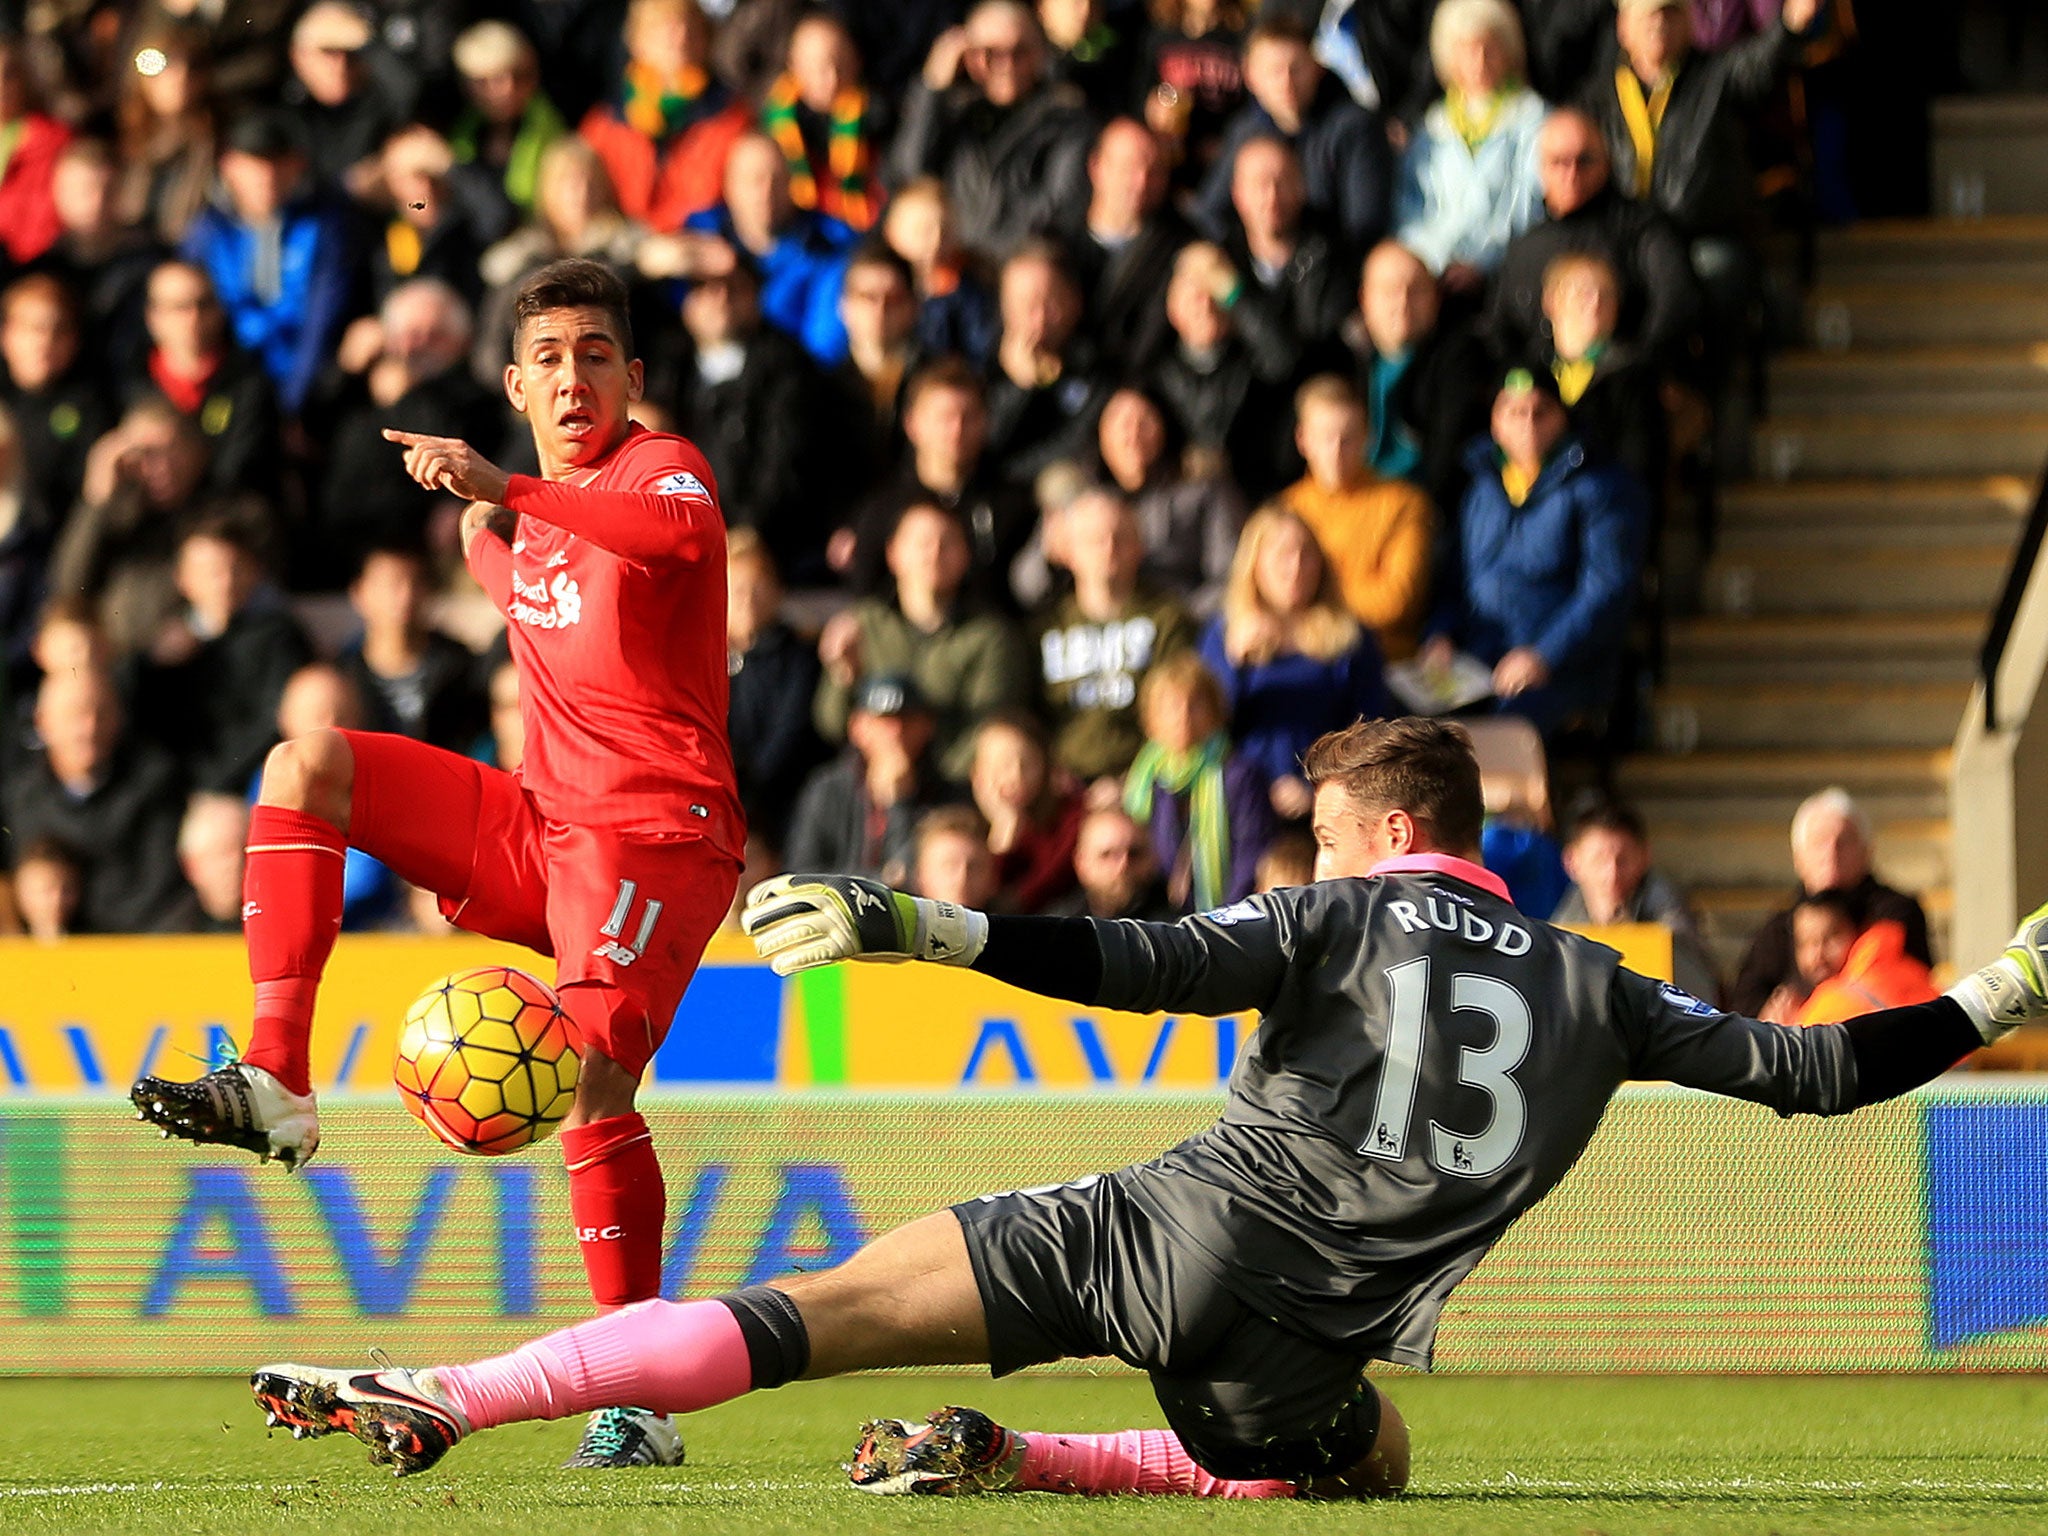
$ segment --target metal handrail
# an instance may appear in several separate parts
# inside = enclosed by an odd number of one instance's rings
[[[1980,674],[1984,689],[1984,723],[1987,734],[1999,730],[1996,704],[1998,671],[2044,543],[2048,541],[2048,469],[2044,469],[2042,480],[2026,524],[2021,534],[1980,655]]]

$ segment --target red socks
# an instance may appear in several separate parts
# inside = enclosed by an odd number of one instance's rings
[[[1244,1499],[1293,1498],[1298,1492],[1293,1482],[1224,1480],[1210,1475],[1191,1459],[1173,1432],[1161,1430],[1132,1430],[1104,1435],[1024,1433],[1025,1456],[1012,1487],[1017,1491],[1039,1491],[1097,1495],[1124,1494],[1179,1495],[1206,1498]]]
[[[259,804],[252,813],[246,855],[243,918],[256,1007],[250,1044],[240,1060],[269,1072],[294,1094],[311,1093],[308,1047],[319,979],[340,928],[343,909],[343,872],[347,845],[345,835],[328,821],[291,809]]]
[[[569,1178],[571,1210],[593,1298],[601,1308],[611,1309],[654,1298],[659,1294],[666,1195],[660,1167],[644,1117],[635,1113],[564,1130],[560,1139]]]

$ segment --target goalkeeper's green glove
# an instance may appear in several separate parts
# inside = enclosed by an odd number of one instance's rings
[[[2013,1028],[2048,1015],[2048,906],[2042,906],[2023,920],[2008,949],[1989,965],[1963,978],[1946,994],[1962,1006],[1988,1045]]]
[[[844,960],[899,962],[916,959],[963,966],[972,964],[986,943],[989,922],[983,913],[946,902],[911,896],[864,877],[831,874],[796,874],[776,877],[752,889],[740,918],[743,929],[778,976]]]

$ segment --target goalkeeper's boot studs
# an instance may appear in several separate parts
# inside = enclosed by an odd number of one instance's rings
[[[139,1119],[157,1126],[161,1135],[198,1143],[230,1145],[296,1169],[313,1156],[320,1139],[314,1095],[293,1093],[268,1071],[243,1063],[232,1063],[190,1082],[174,1082],[149,1075],[134,1084],[129,1094]]]
[[[681,1465],[685,1458],[682,1437],[672,1418],[638,1407],[611,1407],[590,1414],[577,1450],[562,1466],[603,1469]]]
[[[922,1426],[898,1419],[875,1419],[864,1424],[848,1472],[854,1488],[871,1494],[956,1496],[1005,1491],[1013,1484],[1026,1448],[1023,1437],[1003,1427],[976,1409],[948,1406],[930,1415]]]
[[[344,1372],[289,1363],[261,1366],[250,1378],[252,1393],[272,1428],[288,1428],[295,1439],[320,1437],[337,1431],[351,1433],[369,1447],[371,1463],[389,1467],[397,1477],[428,1469],[472,1430],[468,1421],[441,1390],[431,1371],[413,1371],[389,1366],[370,1372]]]

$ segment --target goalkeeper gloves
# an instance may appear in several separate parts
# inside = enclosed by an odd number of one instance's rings
[[[2048,906],[2042,906],[2025,919],[2004,953],[1989,965],[1962,979],[1947,995],[1963,1007],[1988,1045],[2013,1028],[2048,1015]]]
[[[989,922],[985,914],[950,903],[912,896],[863,877],[831,874],[801,874],[776,877],[753,888],[740,918],[743,929],[778,976],[844,960],[899,962],[915,959],[962,966],[971,965],[986,943]]]

